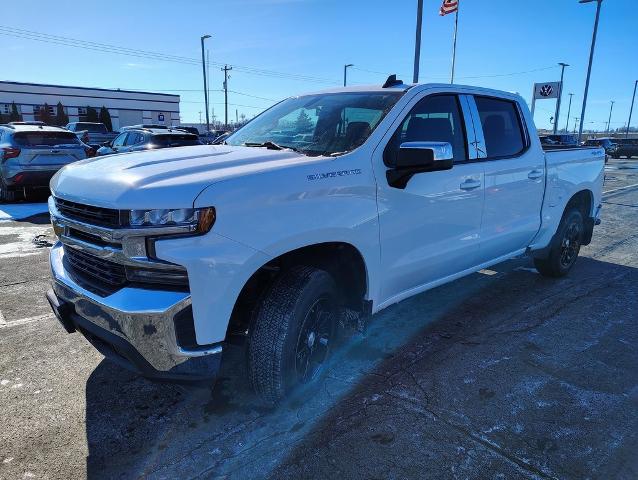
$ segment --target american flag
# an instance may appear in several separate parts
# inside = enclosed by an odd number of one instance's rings
[[[456,12],[458,10],[458,6],[459,0],[443,0],[443,3],[440,9],[440,16],[444,16],[448,14]]]

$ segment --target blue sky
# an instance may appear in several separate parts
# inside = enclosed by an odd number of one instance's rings
[[[287,76],[280,78],[255,74],[239,68],[232,70],[228,88],[246,95],[230,92],[231,117],[237,109],[249,118],[282,97],[340,84],[344,63],[356,64],[349,72],[349,83],[382,83],[386,73],[398,73],[401,79],[411,82],[413,57],[416,0],[300,0],[132,1],[84,2],[61,0],[22,0],[2,9],[0,25],[72,38],[193,58],[201,58],[199,37],[206,32],[214,37],[208,41],[211,61],[311,77],[312,81]],[[559,80],[560,70],[555,64],[562,61],[572,65],[566,70],[565,93],[574,92],[571,117],[579,117],[596,3],[582,5],[576,0],[544,0],[503,2],[490,0],[461,0],[457,61],[457,82],[519,92],[529,101],[533,82]],[[2,35],[2,79],[6,80],[142,90],[176,91],[182,96],[181,113],[183,122],[196,122],[203,107],[201,66],[94,51]],[[611,99],[616,101],[611,127],[623,127],[628,117],[634,81],[638,78],[638,3],[634,0],[604,0],[588,105],[586,128],[605,129]],[[444,82],[449,80],[454,16],[438,17],[440,0],[424,0],[421,82]],[[218,66],[211,66],[212,105],[219,120],[223,114],[222,73]],[[538,102],[535,119],[538,127],[548,127],[555,108],[552,100]],[[559,127],[564,127],[568,103],[565,96]],[[638,125],[638,111],[634,112],[632,125]]]

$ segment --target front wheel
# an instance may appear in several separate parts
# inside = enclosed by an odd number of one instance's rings
[[[542,275],[552,277],[560,277],[564,276],[571,270],[577,259],[581,247],[584,234],[584,222],[582,213],[579,209],[573,208],[565,214],[559,226],[557,233],[552,242],[548,258],[534,258],[534,263],[536,268]]]
[[[264,403],[271,405],[275,405],[297,386],[310,383],[317,380],[324,367],[336,334],[337,302],[336,286],[331,276],[326,271],[298,265],[283,273],[276,279],[258,307],[254,319],[249,338],[248,351],[248,368],[251,384]]]

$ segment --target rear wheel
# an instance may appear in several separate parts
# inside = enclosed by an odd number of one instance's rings
[[[534,263],[536,268],[542,275],[552,277],[560,277],[564,276],[571,270],[577,259],[581,247],[584,234],[584,222],[582,213],[579,209],[573,208],[564,215],[550,249],[548,258],[534,258]]]
[[[250,380],[255,391],[267,405],[275,405],[287,394],[297,386],[314,382],[320,377],[336,335],[337,301],[336,287],[332,278],[327,272],[314,268],[298,266],[283,273],[274,283],[263,299],[256,313],[250,335],[248,349],[248,367]]]
[[[0,175],[0,202],[7,203],[5,202],[10,202],[15,200],[15,192],[10,190],[9,189],[6,184],[3,178]]]

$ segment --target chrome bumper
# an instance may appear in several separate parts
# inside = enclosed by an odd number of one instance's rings
[[[222,346],[218,344],[195,348],[183,348],[178,343],[175,325],[176,317],[190,310],[191,299],[189,293],[183,292],[125,287],[105,297],[90,292],[77,283],[64,267],[64,249],[59,241],[51,250],[50,258],[54,296],[63,304],[70,307],[69,319],[90,341],[98,339],[100,345],[105,344],[113,349],[115,354],[129,361],[133,369],[147,376],[162,378],[185,379],[189,377],[206,378],[215,376],[221,360]],[[136,352],[144,361],[138,362]],[[96,348],[101,349],[92,341]]]

